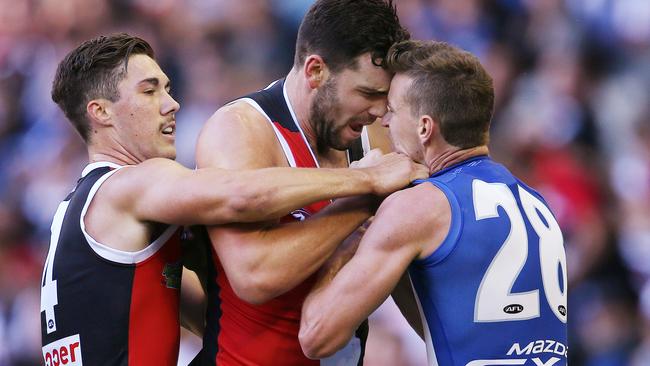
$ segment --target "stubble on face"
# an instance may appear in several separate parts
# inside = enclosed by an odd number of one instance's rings
[[[335,77],[330,77],[317,91],[313,101],[310,107],[310,121],[315,132],[316,138],[316,148],[319,154],[324,154],[331,148],[342,151],[349,148],[349,143],[345,143],[340,137],[341,131],[347,126],[346,122],[340,125],[335,124],[340,112],[340,99],[336,90],[337,84]]]

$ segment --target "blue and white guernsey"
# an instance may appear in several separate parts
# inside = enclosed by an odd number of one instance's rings
[[[567,268],[562,234],[555,218],[542,197],[515,177],[503,166],[496,163],[486,156],[479,156],[448,168],[418,183],[433,184],[444,192],[450,203],[452,216],[449,233],[439,248],[427,258],[413,262],[408,269],[423,320],[429,365],[460,366],[509,365],[559,366],[567,364]]]

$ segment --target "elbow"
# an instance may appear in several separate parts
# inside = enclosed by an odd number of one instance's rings
[[[239,279],[231,280],[231,286],[235,294],[242,300],[254,305],[260,305],[269,301],[279,295],[277,290],[270,280],[263,278],[258,274],[252,274],[249,271],[248,274]]]
[[[235,217],[237,217],[237,221],[244,222],[255,222],[278,218],[288,213],[283,211],[282,206],[278,204],[277,197],[277,187],[272,187],[264,186],[267,182],[256,182],[259,184],[248,184],[244,186],[237,186],[234,190],[234,194],[229,197],[228,207]]]
[[[241,187],[241,188],[228,197],[228,201],[226,205],[233,221],[250,221],[249,218],[255,215],[253,214],[260,209],[259,198],[257,195],[247,193],[245,188]]]
[[[239,187],[242,188],[228,198],[227,206],[234,221],[245,222],[253,222],[265,220],[271,218],[280,217],[279,213],[274,212],[278,210],[270,204],[272,195],[268,193],[264,193],[261,189],[250,187]]]
[[[306,357],[310,359],[322,359],[330,356],[343,347],[346,341],[349,337],[342,336],[344,332],[338,331],[332,332],[333,328],[325,325],[322,318],[318,320],[303,319],[299,333],[299,341],[303,352]],[[302,316],[305,316],[304,311]]]
[[[316,327],[309,327],[306,329],[301,327],[299,334],[299,341],[303,352],[306,357],[313,360],[324,358],[330,356],[333,352],[328,352],[325,342],[326,338],[321,335],[318,330],[314,329]]]

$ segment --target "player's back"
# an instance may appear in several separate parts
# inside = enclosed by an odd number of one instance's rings
[[[437,250],[427,258],[416,261],[410,266],[409,271],[424,318],[427,349],[430,365],[478,366],[483,365],[565,365],[567,348],[566,319],[567,309],[566,260],[561,231],[553,215],[540,195],[517,179],[505,167],[484,156],[465,161],[435,174],[427,180],[442,190],[450,202],[452,216],[449,234]]]

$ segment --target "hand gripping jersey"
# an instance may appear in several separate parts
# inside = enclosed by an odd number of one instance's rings
[[[193,364],[228,366],[233,365],[261,366],[268,365],[296,366],[307,365],[339,365],[344,366],[361,364],[367,333],[367,322],[363,325],[349,344],[338,353],[325,360],[317,361],[307,359],[302,352],[298,339],[302,303],[313,285],[316,276],[311,277],[290,291],[262,305],[252,305],[238,298],[231,287],[216,252],[210,247],[213,259],[212,267],[208,273],[208,306],[206,318],[207,325],[205,331],[202,351]],[[279,80],[262,90],[245,97],[240,100],[248,103],[262,113],[272,125],[291,167],[318,167],[318,163],[299,126],[286,96],[283,80]],[[326,206],[330,202],[322,201],[294,211],[282,219],[283,222],[304,220]]]
[[[65,365],[176,365],[179,346],[179,290],[182,271],[181,252],[178,227],[170,226],[149,246],[139,252],[124,252],[106,246],[96,241],[85,229],[84,217],[92,199],[102,183],[121,167],[110,163],[93,163],[86,167],[75,189],[58,207],[52,225],[50,246],[42,278],[41,301],[41,325],[44,362],[46,366]]]
[[[422,182],[433,184],[444,192],[451,206],[451,226],[447,237],[438,249],[427,258],[412,263],[409,272],[423,320],[429,365],[460,366],[507,365],[558,366],[567,364],[567,267],[562,234],[554,216],[541,196],[516,178],[504,167],[484,155],[468,160],[437,173]]]

